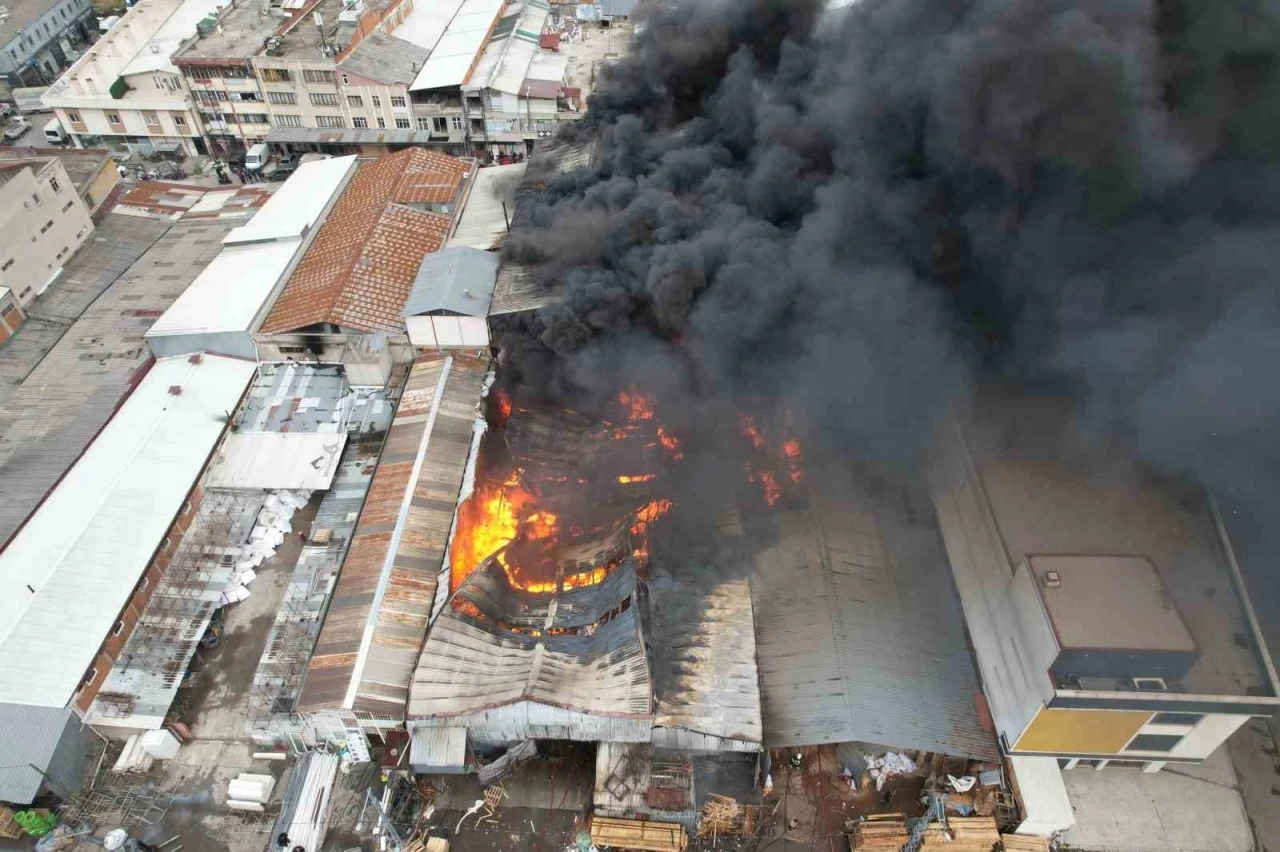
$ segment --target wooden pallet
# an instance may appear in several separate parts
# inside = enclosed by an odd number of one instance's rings
[[[14,811],[10,808],[4,805],[0,805],[0,838],[9,839],[18,839],[23,837],[25,833],[21,827],[14,819]]]
[[[949,817],[945,828],[940,825],[933,825],[926,829],[923,839],[922,848],[945,849],[949,852],[990,852],[1001,839],[994,817]]]
[[[879,814],[870,816],[865,820],[858,824],[848,838],[852,849],[862,850],[899,850],[909,839],[905,817],[901,814]]]
[[[1050,839],[1046,837],[1014,834],[1003,834],[1001,838],[1005,852],[1050,852]]]
[[[677,824],[595,816],[592,820],[590,834],[592,842],[596,845],[649,852],[684,852],[688,844],[687,834],[683,826]]]

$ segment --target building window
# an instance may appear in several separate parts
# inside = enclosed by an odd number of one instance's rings
[[[448,120],[443,117],[436,117],[432,119],[433,124],[433,128],[436,132],[445,133],[448,131]]]
[[[352,126],[355,128],[368,128],[368,123],[367,118],[358,116],[352,118]]]
[[[4,262],[3,265],[0,265],[0,271],[6,271],[14,265],[15,261],[13,258],[10,258]]]
[[[276,125],[283,127],[303,127],[302,117],[298,115],[278,114],[274,116]]]
[[[268,124],[269,122],[267,114],[247,113],[239,116],[241,122],[251,124]]]
[[[1197,724],[1204,718],[1204,714],[1175,712],[1161,712],[1156,714],[1148,724],[1165,725],[1176,725],[1189,726]]]
[[[1169,752],[1183,739],[1180,735],[1139,734],[1125,747],[1124,751],[1138,751]]]
[[[338,106],[338,98],[336,94],[330,93],[313,93],[309,94],[311,104],[315,106]]]
[[[344,120],[342,116],[328,116],[322,115],[316,117],[316,126],[324,128],[340,128],[345,126]]]
[[[429,119],[420,117],[416,121],[417,125],[417,129],[424,131],[430,130],[430,126]]]
[[[460,116],[452,116],[452,128],[455,130],[463,130],[463,118]]]
[[[47,232],[51,228],[53,224],[53,220],[50,220],[45,223],[45,225],[41,227],[40,231],[42,234]]]
[[[371,96],[371,100],[373,107],[377,108],[381,108],[381,100],[378,95]]]
[[[173,122],[175,127],[182,128],[186,128],[186,121],[184,116],[178,115],[173,115]]]
[[[396,118],[395,120],[397,128],[402,129],[410,129],[411,125],[409,119],[405,118]]]
[[[392,96],[390,99],[391,105],[393,109],[406,109],[406,99],[401,96]]]
[[[344,72],[341,76],[342,83],[345,85],[349,85],[349,76]]]
[[[308,70],[303,70],[303,78],[305,82],[335,84],[335,77],[333,71],[321,70]]]
[[[153,111],[145,111],[143,113],[145,122],[149,128],[160,128],[160,123],[157,114]]]
[[[106,118],[110,124],[121,124],[120,119],[118,114],[114,113],[107,113]]]
[[[186,66],[184,72],[188,78],[207,81],[213,79],[218,76],[216,69],[202,66]]]
[[[280,105],[291,105],[296,104],[296,95],[292,92],[274,92],[268,92],[268,99],[270,103]]]
[[[267,82],[291,82],[291,77],[290,72],[284,69],[270,68],[262,68],[260,72],[263,80]]]
[[[50,179],[49,184],[52,190],[56,193],[60,191],[60,185],[55,177]]]
[[[377,123],[379,128],[386,128],[386,123],[384,117],[377,117]]]
[[[97,678],[98,674],[98,670],[96,666],[89,669],[81,683],[80,689],[88,688]]]
[[[111,633],[112,636],[120,636],[124,629],[124,624],[123,620],[118,620],[113,627]]]
[[[195,90],[194,93],[198,102],[205,105],[215,105],[228,99],[225,91],[215,90]]]
[[[363,98],[358,95],[348,95],[347,100],[348,106],[352,107],[363,108]]]
[[[73,205],[75,201],[68,201],[61,209],[61,213],[66,213]]]
[[[81,119],[78,113],[70,111],[66,113],[69,121],[75,123],[80,123]]]

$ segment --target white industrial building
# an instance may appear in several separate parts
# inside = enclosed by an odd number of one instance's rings
[[[224,248],[145,334],[148,345],[159,358],[203,350],[256,359],[253,334],[309,246],[321,223],[356,170],[356,157],[348,156],[304,164],[264,205],[247,224],[230,232],[223,240]]]
[[[1250,718],[1272,716],[1280,706],[1276,674],[1215,508],[1204,494],[1143,469],[1118,448],[1094,446],[1072,429],[1069,407],[1060,400],[1014,400],[984,392],[972,412],[956,417],[947,430],[932,478],[937,512],[995,726],[1016,776],[1025,811],[1022,832],[1050,835],[1081,821],[1068,788],[1088,786],[1095,770],[1133,773],[1131,787],[1164,768],[1205,763]],[[1154,781],[1141,806],[1162,809]]]

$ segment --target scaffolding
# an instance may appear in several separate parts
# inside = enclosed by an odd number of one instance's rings
[[[216,611],[223,603],[223,592],[234,575],[242,544],[246,543],[266,497],[262,491],[206,490],[112,671],[98,695],[90,715],[96,720],[119,722],[135,715],[164,716],[184,679],[191,660]],[[165,544],[156,560],[160,563],[165,557]]]

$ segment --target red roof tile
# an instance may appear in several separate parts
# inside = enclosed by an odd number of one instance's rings
[[[416,210],[403,205],[453,202],[472,165],[468,161],[418,148],[410,148],[360,166],[325,221],[260,329],[267,333],[291,331],[324,322],[360,331],[396,330],[403,327],[402,311],[423,256],[440,249],[446,239],[453,216]]]

